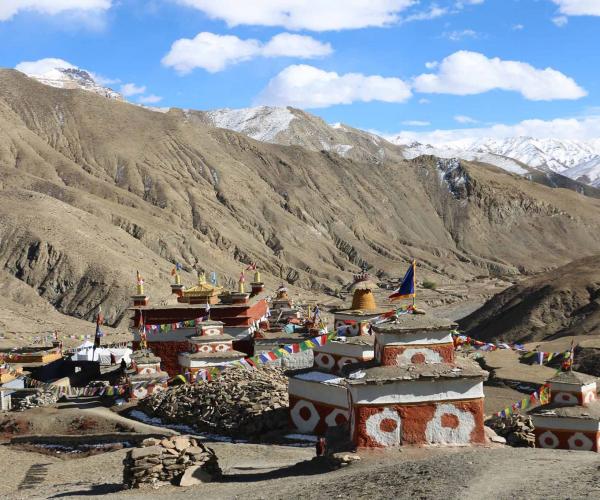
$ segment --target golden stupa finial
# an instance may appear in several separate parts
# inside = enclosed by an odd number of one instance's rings
[[[243,270],[242,271],[238,282],[239,288],[239,293],[245,293],[245,274]]]
[[[198,285],[202,285],[206,284],[206,277],[204,272],[199,272],[198,275]]]
[[[137,295],[143,295],[144,293],[144,281],[140,274],[139,270],[137,271],[136,272],[136,279],[137,283],[136,288]]]

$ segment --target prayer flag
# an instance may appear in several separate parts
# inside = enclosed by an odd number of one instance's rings
[[[416,266],[416,262],[417,261],[413,260],[404,277],[400,285],[400,287],[389,296],[389,299],[394,300],[405,298],[415,297],[415,282]]]

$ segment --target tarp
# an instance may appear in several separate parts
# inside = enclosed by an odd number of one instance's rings
[[[75,354],[70,358],[74,361],[98,361],[102,365],[111,365],[111,355],[114,357],[116,365],[120,363],[122,359],[125,359],[126,363],[130,363],[130,357],[133,351],[128,348],[98,348],[94,351],[92,342],[87,341],[77,347]]]

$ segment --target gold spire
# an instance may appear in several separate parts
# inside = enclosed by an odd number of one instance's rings
[[[261,278],[260,271],[256,270],[254,274],[254,283],[259,283],[261,282]]]
[[[238,281],[239,287],[239,293],[245,293],[245,275],[243,270],[240,275],[239,282]]]
[[[143,295],[144,293],[144,281],[140,274],[138,269],[136,272],[137,285],[136,288],[137,295]]]
[[[204,272],[199,272],[198,277],[198,285],[201,285],[206,284],[206,277]]]

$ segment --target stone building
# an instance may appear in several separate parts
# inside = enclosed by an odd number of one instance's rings
[[[597,381],[596,377],[572,371],[566,371],[558,374],[547,381],[550,391],[550,403],[532,409],[529,413],[535,426],[536,446],[542,448],[575,450],[600,452],[600,402],[597,395]]]
[[[141,399],[149,395],[167,388],[168,374],[161,369],[161,358],[157,356],[151,351],[147,349],[136,350],[131,357],[131,371],[128,377],[128,382],[131,384],[129,397]]]
[[[315,350],[315,366],[290,377],[289,388],[291,422],[302,432],[324,433],[327,428],[347,422],[351,439],[357,447],[386,447],[408,445],[468,445],[484,443],[483,382],[488,375],[474,362],[465,358],[455,358],[451,333],[455,326],[452,322],[420,315],[407,314],[399,317],[398,321],[372,326],[373,336],[361,335],[331,342]],[[328,355],[317,362],[318,353]]]

